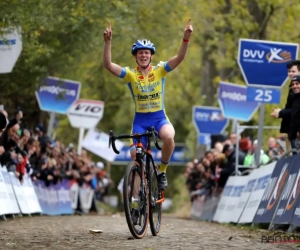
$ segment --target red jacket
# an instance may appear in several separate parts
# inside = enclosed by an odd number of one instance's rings
[[[27,156],[25,156],[27,155],[23,156],[23,160],[22,163],[20,163],[16,164],[16,171],[20,173],[22,176],[25,175],[26,170],[25,169],[27,162]]]

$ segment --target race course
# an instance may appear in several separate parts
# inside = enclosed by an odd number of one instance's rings
[[[52,217],[46,216],[18,217],[4,221],[0,221],[0,249],[31,249],[46,250],[78,249],[82,250],[95,249],[142,249],[146,250],[167,249],[187,249],[191,250],[196,249],[227,249],[232,248],[249,250],[260,249],[299,249],[295,243],[283,243],[277,244],[261,243],[261,236],[272,233],[264,230],[252,230],[206,222],[201,222],[188,219],[178,218],[168,214],[164,214],[160,236],[153,237],[149,228],[145,237],[140,240],[133,239],[128,229],[124,215],[121,213],[113,215],[94,215],[72,216],[58,216]],[[95,229],[103,231],[95,234],[90,234],[90,229]]]

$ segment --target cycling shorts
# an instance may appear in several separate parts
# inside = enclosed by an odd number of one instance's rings
[[[159,132],[163,125],[168,124],[172,125],[171,124],[164,110],[161,110],[156,112],[142,113],[137,113],[136,111],[134,118],[131,133],[144,133],[148,130],[150,130],[152,126],[153,126],[155,130],[159,133]],[[135,144],[136,146],[137,140],[135,139],[130,139],[130,150],[136,149],[135,148]],[[147,142],[145,137],[143,137],[142,140],[143,146],[145,147],[147,146]]]

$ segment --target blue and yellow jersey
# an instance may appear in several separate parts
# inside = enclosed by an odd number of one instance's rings
[[[127,67],[122,68],[122,71],[119,77],[124,79],[128,86],[131,92],[133,99],[135,103],[135,109],[136,113],[142,113],[155,112],[164,110],[164,92],[165,78],[166,74],[172,70],[169,66],[167,62],[162,62],[155,66],[151,66],[146,77],[138,68],[134,69]]]

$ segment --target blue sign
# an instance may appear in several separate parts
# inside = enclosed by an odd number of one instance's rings
[[[35,92],[37,100],[38,100],[39,106],[42,111],[55,112],[53,113],[65,114],[71,105],[78,99],[80,92],[81,86],[80,82],[57,78],[51,77],[45,78],[44,84],[38,87],[37,91]]]
[[[187,153],[188,149],[185,146],[175,145],[175,148],[171,157],[170,162],[171,165],[185,165],[190,159],[186,156],[188,152]],[[120,154],[117,154],[117,155],[113,164],[127,165],[128,163],[132,161],[130,153],[130,146],[126,145],[120,150]],[[161,161],[161,150],[157,150],[154,145],[152,148],[152,154],[153,160],[157,163]]]
[[[248,85],[247,90],[247,101],[251,102],[268,103],[279,104],[280,102],[281,90],[277,88],[263,88],[249,87]]]
[[[198,134],[220,134],[225,130],[229,123],[228,119],[224,117],[222,113],[220,108],[215,107],[199,106],[194,106],[193,109],[193,122]]]
[[[287,79],[287,71],[286,64],[290,61],[296,59],[298,54],[298,44],[258,40],[244,39],[239,39],[238,63],[244,77],[245,81],[247,85],[254,85],[274,87],[278,88],[282,87]]]
[[[245,86],[234,84],[232,83],[220,82],[219,87],[218,100],[222,110],[224,117],[242,121],[249,121],[257,110],[260,104],[256,102],[247,102],[247,87]]]
[[[211,145],[211,135],[209,134],[204,134],[200,133],[202,134],[198,135],[198,144],[201,145]]]

